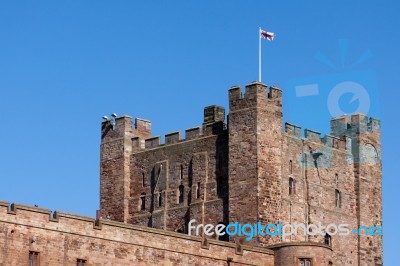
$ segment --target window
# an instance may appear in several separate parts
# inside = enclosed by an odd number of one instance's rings
[[[338,175],[336,172],[335,177],[335,186],[338,187]]]
[[[289,179],[289,195],[294,195],[295,193],[295,181],[291,176]]]
[[[292,174],[293,173],[292,164],[292,160],[290,160],[289,163],[289,174]]]
[[[145,187],[145,174],[143,171],[142,176],[142,187]]]
[[[179,187],[179,197],[178,201],[179,203],[183,203],[184,201],[184,187],[185,186],[181,185]]]
[[[221,173],[223,166],[222,157],[220,154],[218,157],[218,171]]]
[[[223,235],[218,236],[218,240],[223,241],[224,241],[228,242],[229,240],[229,235],[226,233]],[[219,222],[218,225],[224,225],[225,229],[227,225],[222,222]]]
[[[311,262],[313,260],[309,259],[299,259],[300,265],[301,266],[310,266],[312,265]]]
[[[29,266],[39,266],[39,252],[31,251],[29,251]]]
[[[158,206],[161,207],[162,205],[163,200],[162,197],[162,193],[160,190],[158,197]]]
[[[86,263],[87,261],[83,259],[77,259],[77,264],[75,265],[80,266],[86,266],[87,264]]]
[[[196,198],[199,199],[200,197],[200,187],[201,183],[199,182],[197,183],[196,194]]]
[[[158,165],[158,169],[157,172],[156,177],[159,178],[160,177],[162,172],[163,172],[163,164],[159,164],[154,167],[154,170],[155,168],[156,170]]]
[[[331,236],[327,233],[326,232],[324,239],[324,244],[327,245],[331,246]]]
[[[340,191],[336,189],[335,192],[335,202],[336,208],[341,208],[341,193]]]
[[[141,193],[140,202],[140,210],[145,210],[146,208],[146,193],[142,192],[144,193]]]
[[[223,178],[221,177],[217,177],[217,195],[222,196],[224,191],[223,190]]]
[[[180,168],[180,178],[182,181],[183,177],[183,166],[181,163]]]

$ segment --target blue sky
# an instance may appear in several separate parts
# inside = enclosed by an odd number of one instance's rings
[[[101,117],[111,113],[124,114],[150,119],[153,124],[153,135],[160,135],[177,130],[183,130],[201,124],[204,106],[215,104],[227,107],[227,89],[233,85],[245,85],[258,79],[258,27],[275,32],[277,36],[273,42],[263,41],[263,83],[282,87],[284,94],[284,120],[328,134],[330,114],[327,99],[335,85],[348,80],[362,84],[370,96],[369,114],[382,119],[382,132],[384,179],[383,183],[385,246],[385,265],[395,265],[399,234],[396,226],[399,219],[398,194],[399,189],[397,124],[399,89],[399,51],[400,44],[398,11],[400,7],[395,1],[376,2],[372,1],[325,1],[320,3],[305,1],[295,3],[280,1],[146,1],[10,1],[0,3],[0,139],[0,177],[1,181],[0,198],[4,200],[93,216],[99,205],[99,150]],[[344,112],[350,113],[357,109],[362,99],[351,102],[353,95],[343,94],[338,104]],[[319,94],[314,96],[296,97],[296,85],[319,84]]]

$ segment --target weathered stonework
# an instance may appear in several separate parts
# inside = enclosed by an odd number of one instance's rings
[[[179,265],[210,265],[274,265],[274,254],[272,250],[243,245],[239,247],[231,243],[213,240],[204,241],[201,237],[188,235],[118,222],[102,220],[95,220],[91,218],[67,213],[56,212],[53,218],[50,210],[19,205],[13,205],[11,210],[8,202],[0,202],[0,266],[12,266],[29,265],[29,251],[38,252],[39,265],[57,266],[62,265],[77,265],[77,259],[85,260],[86,265],[96,266],[113,265],[162,265],[170,266]]]
[[[321,138],[319,131],[305,129],[303,138],[300,127],[286,122],[282,132],[282,90],[255,82],[246,86],[245,93],[239,86],[229,89],[229,115],[225,121],[225,109],[218,106],[205,107],[203,125],[185,130],[185,139],[179,131],[167,134],[163,143],[161,136],[151,136],[151,122],[137,117],[133,126],[132,117],[124,116],[103,121],[101,127],[100,172],[100,215],[98,220],[60,212],[51,215],[50,210],[0,202],[0,265],[27,265],[30,252],[39,252],[41,265],[76,265],[78,259],[86,260],[86,265],[290,265],[299,266],[302,260],[309,260],[313,265],[382,265],[382,237],[351,234],[347,236],[333,235],[328,240],[325,235],[306,236],[299,234],[285,238],[281,236],[269,237],[258,236],[247,242],[244,237],[220,238],[188,235],[188,222],[194,218],[198,224],[261,223],[348,224],[350,229],[362,226],[382,226],[382,186],[380,121],[358,114],[331,119],[331,133]]]
[[[363,226],[382,225],[381,198],[380,122],[360,114],[331,119],[331,135],[322,136],[318,131],[306,129],[302,138],[301,127],[286,123],[282,132],[282,91],[274,87],[267,88],[264,84],[255,82],[246,86],[245,92],[239,87],[232,87],[229,91],[229,113],[226,125],[223,108],[216,106],[205,107],[203,126],[186,130],[186,139],[181,139],[179,132],[165,135],[165,144],[160,143],[160,137],[143,136],[138,136],[133,128],[127,128],[125,136],[121,139],[106,135],[102,140],[102,154],[114,150],[125,150],[125,175],[101,175],[105,186],[101,187],[102,200],[101,210],[103,217],[109,216],[116,220],[173,231],[187,233],[187,223],[194,218],[199,223],[224,224],[232,222],[247,223],[271,223],[338,224],[349,224],[349,229]],[[330,262],[334,265],[380,265],[382,261],[382,238],[378,236],[359,236],[351,234],[347,236],[333,235],[330,240],[333,251]],[[298,234],[288,238],[259,236],[248,242],[242,237],[230,238],[231,242],[267,247],[281,243],[324,243],[325,236],[306,236]],[[102,160],[102,168],[106,172],[122,173],[120,162],[110,163]],[[120,199],[109,194],[127,195],[123,207]],[[340,194],[340,205],[336,202]],[[123,192],[119,191],[122,187],[127,189]]]

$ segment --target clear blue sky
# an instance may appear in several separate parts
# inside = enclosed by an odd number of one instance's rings
[[[371,99],[369,113],[382,119],[385,265],[396,265],[399,234],[396,226],[400,217],[399,212],[398,138],[399,92],[399,4],[394,1],[322,1],[303,1],[298,3],[270,1],[134,1],[9,1],[0,4],[0,161],[0,199],[20,203],[93,216],[99,207],[99,150],[101,117],[114,112],[150,119],[153,123],[153,134],[158,135],[202,124],[203,107],[212,104],[227,106],[227,89],[233,85],[244,85],[258,78],[258,26],[276,32],[276,39],[272,42],[263,41],[263,82],[281,87],[285,95],[284,119],[328,134],[330,116],[327,99],[329,93],[335,85],[343,81],[353,81],[363,84]],[[296,85],[319,84],[319,95],[296,97]],[[361,101],[351,101],[352,95],[348,93],[340,98],[339,105],[345,112],[352,113]]]

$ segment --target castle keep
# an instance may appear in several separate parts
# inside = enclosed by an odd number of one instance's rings
[[[50,210],[0,203],[0,241],[8,244],[0,250],[0,265],[13,265],[10,254],[18,254],[28,260],[28,252],[37,252],[46,265],[67,264],[81,258],[89,265],[313,265],[382,265],[382,237],[352,233],[346,236],[336,234],[294,235],[285,238],[259,235],[247,242],[244,236],[226,237],[188,236],[188,222],[195,219],[198,224],[260,223],[307,224],[348,224],[350,229],[382,225],[382,187],[380,121],[360,113],[331,119],[331,133],[322,137],[318,131],[305,129],[303,137],[299,126],[283,122],[282,105],[282,90],[256,82],[246,85],[245,92],[240,86],[229,89],[229,115],[221,106],[209,106],[204,109],[204,119],[201,126],[187,129],[184,135],[179,131],[166,134],[163,143],[160,136],[151,136],[151,121],[124,116],[104,120],[101,125],[100,170],[100,216],[97,220],[60,212],[50,215]],[[45,252],[52,252],[52,247],[44,248],[46,241],[56,247],[59,260],[46,260]]]

